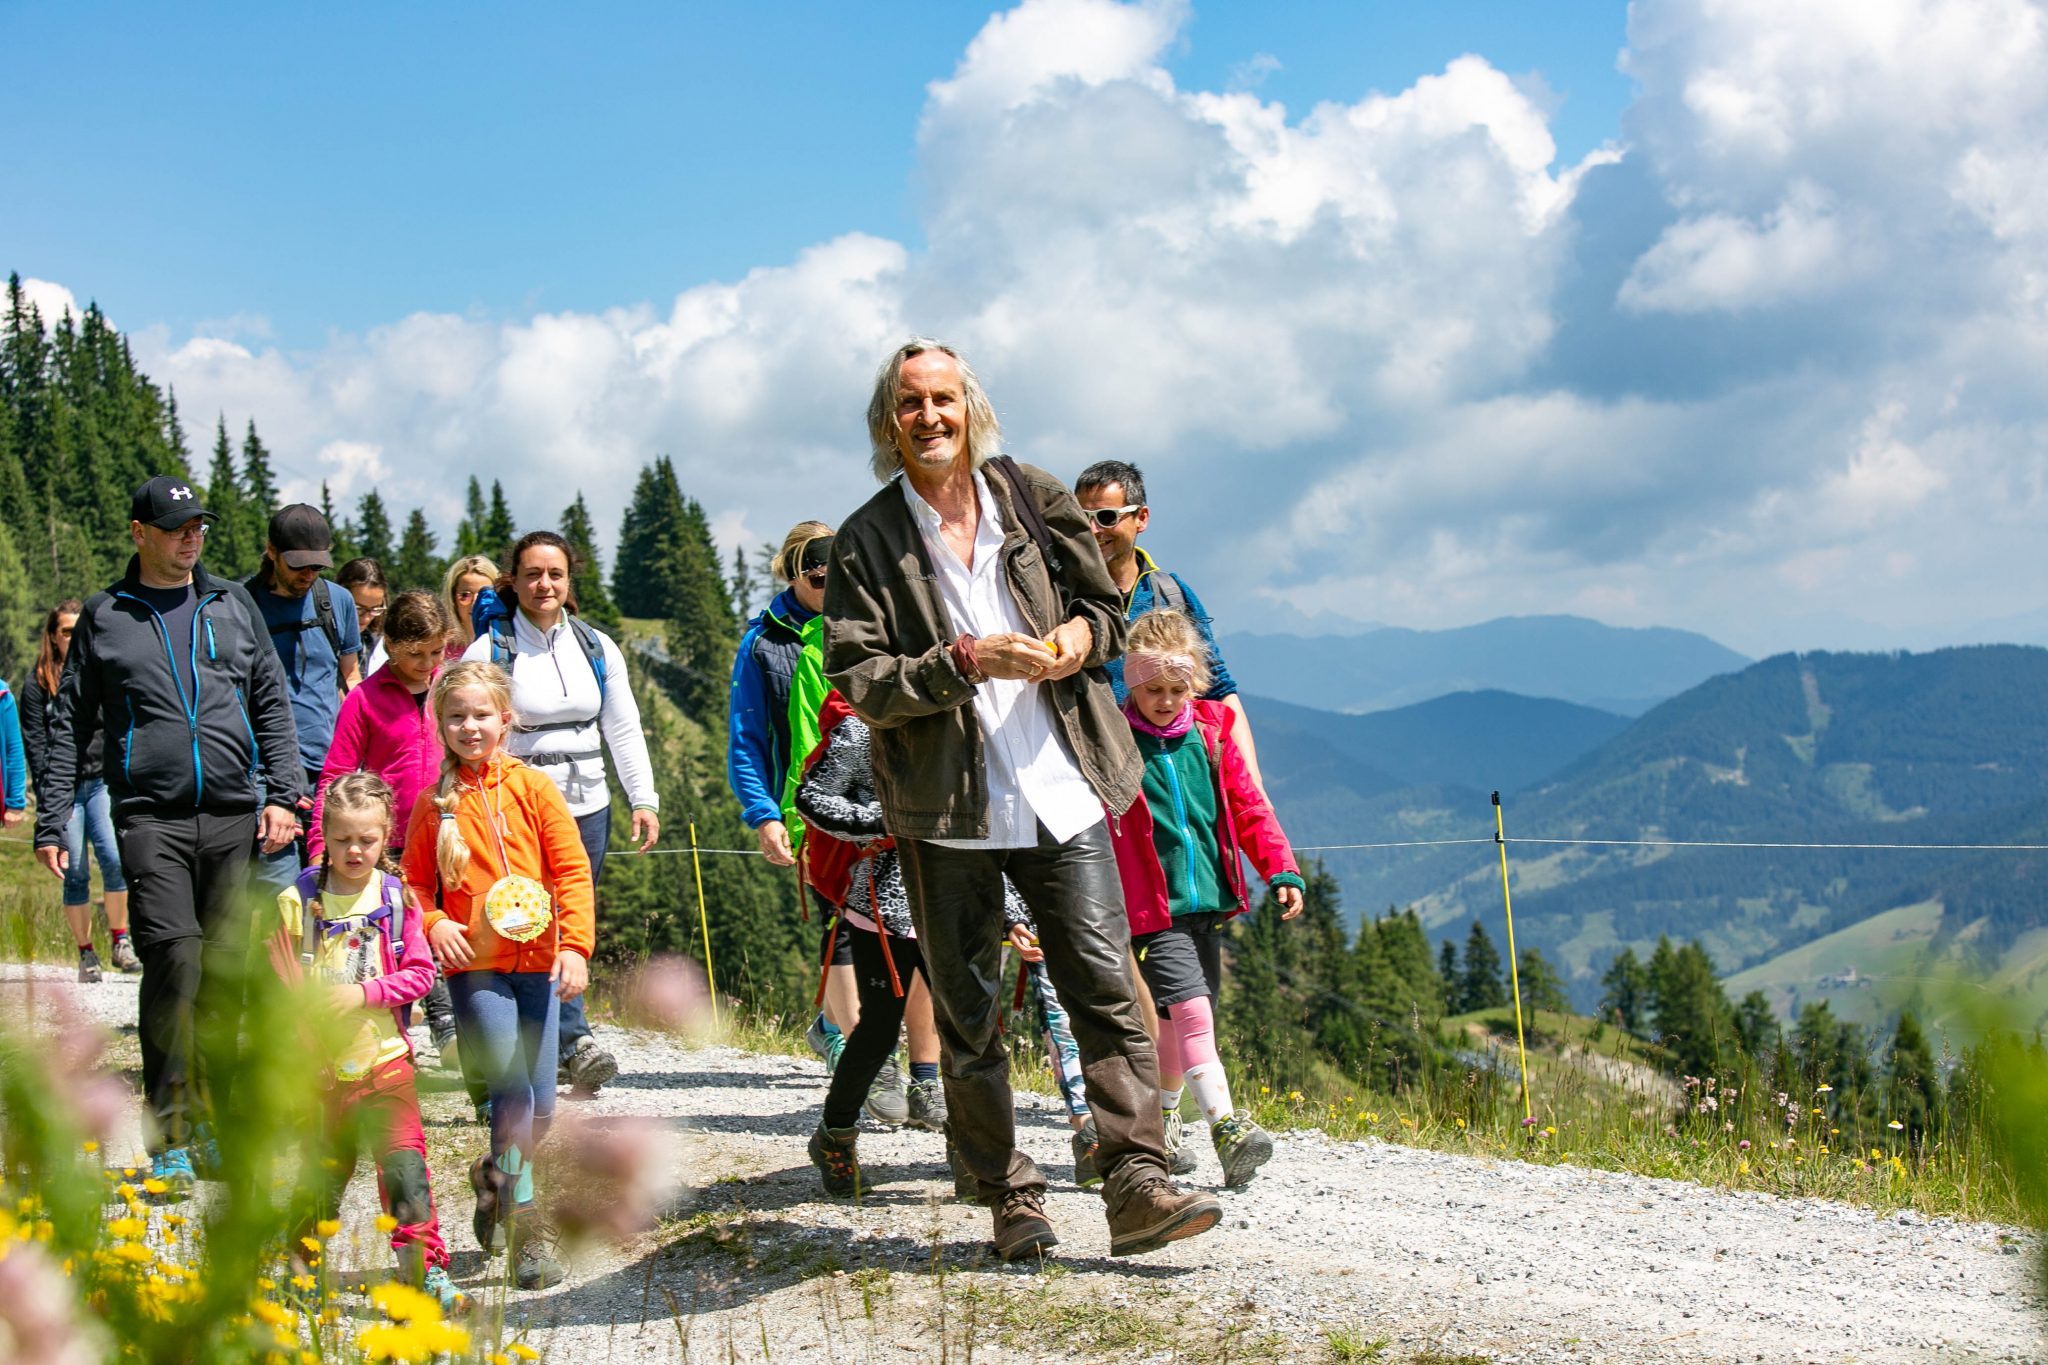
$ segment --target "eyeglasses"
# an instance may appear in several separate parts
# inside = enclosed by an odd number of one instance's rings
[[[171,529],[151,527],[164,536],[179,540],[204,540],[209,530],[207,522],[196,520],[179,528]]]
[[[1143,509],[1141,505],[1127,505],[1122,507],[1092,509],[1087,513],[1095,528],[1105,530],[1113,529],[1125,518]]]
[[[804,572],[800,575],[807,584],[814,588],[823,588],[826,583],[828,572],[828,567],[821,567]]]

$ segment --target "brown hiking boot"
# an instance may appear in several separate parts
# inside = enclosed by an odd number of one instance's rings
[[[1125,1192],[1109,1210],[1112,1255],[1129,1255],[1152,1251],[1172,1241],[1194,1236],[1213,1228],[1221,1217],[1221,1206],[1214,1197],[1204,1193],[1181,1190],[1162,1174],[1144,1179],[1136,1187]]]
[[[998,1255],[1006,1262],[1042,1256],[1059,1242],[1044,1211],[1042,1188],[1028,1187],[1008,1191],[995,1203],[993,1241]]]

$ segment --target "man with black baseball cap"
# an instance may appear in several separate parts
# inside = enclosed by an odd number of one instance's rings
[[[206,1113],[229,1113],[251,918],[242,900],[252,848],[285,848],[295,835],[302,773],[291,758],[298,743],[282,673],[254,602],[239,583],[212,577],[199,563],[209,524],[216,519],[184,479],[157,476],[136,489],[129,532],[136,551],[124,578],[88,601],[79,615],[53,707],[50,763],[40,794],[35,852],[46,868],[61,877],[67,861],[63,838],[75,781],[96,733],[105,734],[104,773],[129,890],[133,937],[144,968],[138,1005],[144,1091],[152,1117],[153,1174],[174,1197],[191,1188],[196,1154],[202,1167],[217,1159]]]
[[[353,598],[320,575],[332,566],[332,532],[323,514],[307,504],[295,503],[280,508],[270,517],[262,566],[246,585],[263,617],[283,668],[296,723],[307,794],[316,790],[337,723],[341,697],[360,681],[361,633]],[[282,887],[296,878],[303,859],[295,848],[261,860],[258,879]]]

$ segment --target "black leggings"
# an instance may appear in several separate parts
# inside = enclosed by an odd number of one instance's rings
[[[899,997],[893,989],[879,934],[841,922],[840,937],[850,942],[859,996],[860,1018],[846,1043],[825,1098],[823,1121],[828,1128],[854,1127],[871,1084],[896,1046],[913,974],[923,974],[923,960],[916,940],[890,935],[888,951],[905,996]]]

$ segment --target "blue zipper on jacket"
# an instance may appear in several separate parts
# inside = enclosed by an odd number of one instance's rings
[[[197,666],[198,626],[208,604],[222,595],[218,590],[195,601],[190,643],[192,687],[189,699],[182,679],[177,674],[175,655],[164,618],[150,603],[130,593],[116,590],[114,597],[135,602],[149,612],[157,628],[180,704],[185,714],[191,739],[195,779],[195,810],[203,804],[204,774],[199,738],[198,705],[200,676]],[[132,739],[134,728],[133,698],[129,702],[130,726],[123,766],[124,779],[128,777],[132,756]],[[209,657],[214,658],[212,625],[208,620]]]
[[[1161,750],[1166,759],[1165,768],[1174,803],[1176,824],[1183,840],[1185,852],[1184,869],[1190,913],[1200,910],[1193,874],[1194,840],[1188,825],[1182,789],[1171,753]]]

